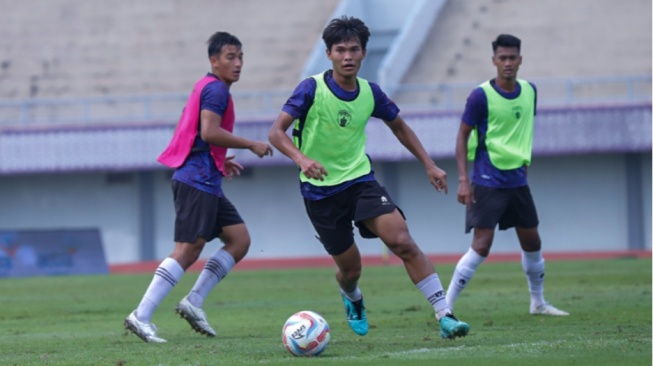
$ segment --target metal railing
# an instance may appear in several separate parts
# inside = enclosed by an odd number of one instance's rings
[[[150,95],[115,96],[13,100],[9,99],[0,100],[0,127],[16,126],[69,124],[173,122],[177,120],[186,102],[187,94],[160,94]],[[538,106],[565,106],[651,102],[651,75],[646,75],[632,76],[530,80],[538,87]],[[403,110],[413,110],[420,109],[461,111],[470,92],[479,83],[469,83],[427,84],[403,84],[396,89],[393,98]],[[251,119],[257,117],[274,118],[293,90],[269,90],[267,91],[234,91],[233,96],[237,109],[237,115],[242,119]]]
[[[529,79],[537,88],[538,106],[557,106],[561,107],[587,105],[617,104],[651,102],[651,75],[639,75],[635,76],[593,77],[566,79]],[[479,85],[478,81],[465,83],[435,84],[403,84],[396,89],[396,96],[392,98],[404,109],[411,109],[448,110],[463,111],[466,100],[472,90]]]

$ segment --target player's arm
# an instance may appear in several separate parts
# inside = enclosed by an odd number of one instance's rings
[[[258,156],[261,157],[268,155],[272,155],[272,149],[266,142],[250,140],[233,134],[221,127],[222,117],[216,113],[205,109],[200,112],[200,135],[203,140],[209,144],[227,148],[244,149],[248,149]]]
[[[328,175],[326,169],[318,162],[305,156],[294,144],[286,132],[293,122],[295,118],[285,111],[281,111],[271,128],[268,135],[270,143],[282,153],[290,158],[298,165],[305,176],[310,179],[324,180],[323,176]]]
[[[456,146],[455,151],[459,182],[457,198],[460,203],[464,204],[468,207],[475,202],[467,170],[467,154],[469,137],[473,129],[483,120],[487,118],[487,100],[484,91],[479,86],[472,91],[467,99],[456,140]]]
[[[393,121],[386,121],[386,125],[390,128],[392,132],[403,146],[407,148],[425,167],[430,182],[438,192],[442,190],[447,194],[448,190],[446,179],[446,172],[439,168],[429,156],[418,137],[403,119],[401,116],[397,115]]]
[[[458,201],[462,204],[464,204],[469,207],[474,200],[473,194],[468,176],[467,167],[467,160],[468,140],[473,127],[464,122],[461,121],[456,140],[456,144],[455,151],[458,173],[459,186],[458,191]]]

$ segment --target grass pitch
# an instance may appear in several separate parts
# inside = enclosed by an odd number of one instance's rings
[[[174,313],[175,304],[189,291],[198,273],[187,273],[160,306],[152,321],[159,326],[159,336],[169,340],[164,344],[148,344],[123,330],[122,321],[134,309],[152,278],[153,274],[0,279],[0,365],[325,365],[546,365],[652,365],[652,338],[651,259],[624,259],[547,262],[546,299],[556,306],[572,313],[569,317],[554,318],[528,315],[529,298],[520,263],[484,263],[456,304],[456,315],[471,325],[468,337],[451,341],[440,339],[432,308],[410,281],[403,268],[398,266],[365,267],[360,284],[365,297],[370,328],[369,335],[360,338],[348,329],[332,268],[281,270],[233,271],[207,298],[204,308],[210,322],[219,334],[216,338],[207,338],[194,333],[188,324]],[[282,347],[281,326],[292,313],[303,309],[316,311],[325,317],[331,328],[331,341],[323,355],[315,358],[295,358]],[[435,264],[446,289],[454,266]]]

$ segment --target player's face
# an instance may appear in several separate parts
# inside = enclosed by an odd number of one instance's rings
[[[497,77],[504,79],[516,79],[518,70],[522,62],[522,58],[517,48],[515,47],[504,47],[498,46],[492,58],[493,63],[497,69]]]
[[[356,77],[366,53],[358,40],[350,40],[331,45],[331,49],[327,49],[327,55],[332,64],[333,72],[345,77]]]
[[[211,56],[210,59],[213,73],[219,77],[224,82],[229,85],[239,80],[240,75],[243,64],[243,53],[241,47],[234,45],[225,45],[221,48],[221,52],[217,55]]]

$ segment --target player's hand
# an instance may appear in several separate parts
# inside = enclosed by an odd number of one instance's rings
[[[300,168],[302,172],[306,177],[310,179],[314,179],[322,181],[324,180],[324,176],[328,176],[328,173],[324,167],[318,162],[309,158],[304,158],[300,163]]]
[[[468,209],[472,203],[475,203],[475,200],[471,186],[468,180],[463,180],[459,182],[458,193],[458,202],[465,205]]]
[[[263,157],[267,155],[273,156],[273,151],[270,145],[264,142],[258,141],[254,141],[250,147],[248,148],[261,159]]]
[[[234,161],[233,160],[235,156],[231,155],[233,156],[227,156],[225,162],[224,166],[225,170],[225,177],[228,179],[232,179],[233,175],[238,175],[238,177],[243,169],[244,169],[242,165]]]
[[[438,192],[443,190],[446,195],[448,192],[447,180],[447,176],[446,172],[435,165],[432,165],[427,171],[430,183],[433,185]]]

